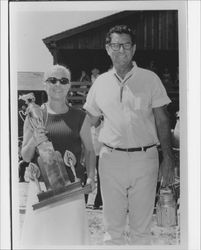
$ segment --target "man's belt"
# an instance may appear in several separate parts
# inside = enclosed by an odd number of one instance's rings
[[[104,143],[104,147],[105,146],[111,149],[119,151],[129,152],[142,151],[146,152],[147,149],[153,147],[157,145],[155,144],[154,144],[147,146],[142,147],[130,148],[121,148],[117,147],[117,148],[109,146],[108,145]]]

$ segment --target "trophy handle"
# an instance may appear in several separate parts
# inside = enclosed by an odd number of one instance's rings
[[[36,186],[39,194],[40,192],[41,194],[42,190],[40,184],[38,180],[38,179],[40,176],[40,170],[38,166],[34,163],[30,162],[28,167],[29,169],[29,178],[35,181]]]
[[[67,150],[66,150],[64,154],[64,162],[67,166],[71,167],[72,164],[74,166],[76,163],[76,157],[75,156],[71,151]]]
[[[74,167],[77,161],[76,162],[76,158],[75,156],[71,151],[67,150],[66,150],[64,154],[64,163],[69,167],[70,167],[73,173],[75,180],[76,181],[78,181],[78,177],[77,179],[76,174],[75,167]]]

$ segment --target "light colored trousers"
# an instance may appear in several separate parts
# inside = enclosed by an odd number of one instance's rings
[[[112,245],[133,244],[146,245],[150,244],[150,229],[154,206],[158,173],[159,162],[158,157],[158,152],[156,147],[152,147],[145,152],[124,152],[111,149],[103,146],[100,153],[99,169],[102,195],[103,201],[103,206],[104,224],[106,232],[104,240],[106,244]],[[129,237],[125,238],[125,228],[127,225],[127,220],[129,225]]]

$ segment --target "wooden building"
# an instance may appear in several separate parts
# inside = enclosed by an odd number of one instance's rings
[[[101,72],[107,71],[111,64],[111,62],[105,51],[105,36],[111,26],[118,24],[127,24],[136,31],[136,40],[137,50],[134,58],[140,66],[146,67],[152,59],[154,60],[159,68],[159,73],[163,67],[168,66],[173,75],[178,65],[178,14],[176,10],[157,10],[155,11],[123,11],[89,23],[43,39],[43,41],[53,56],[54,62],[66,65],[71,69],[73,80],[77,80],[82,69],[86,70],[89,74],[94,67],[99,68]]]

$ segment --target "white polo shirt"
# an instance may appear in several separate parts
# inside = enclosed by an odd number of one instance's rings
[[[154,117],[152,109],[158,107],[165,105],[171,102],[158,76],[151,71],[138,67],[134,61],[134,66],[130,72],[129,71],[123,80],[118,76],[114,68],[98,77],[92,86],[87,96],[87,99],[84,108],[90,113],[95,116],[104,115],[104,124],[99,135],[99,141],[114,147],[128,148],[133,147],[140,147],[150,145],[155,143],[159,143],[156,130]]]

